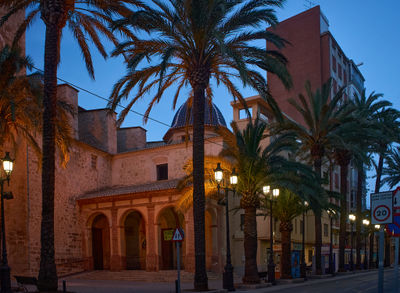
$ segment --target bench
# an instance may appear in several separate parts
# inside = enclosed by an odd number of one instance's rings
[[[20,276],[14,276],[17,282],[18,286],[18,291],[29,292],[28,287],[27,289],[26,285],[32,285],[37,286],[37,279],[36,277]]]

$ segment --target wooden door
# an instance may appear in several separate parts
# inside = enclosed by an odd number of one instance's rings
[[[96,228],[92,228],[92,247],[93,261],[94,269],[97,270],[102,270],[104,266],[103,263],[103,236],[102,229]]]
[[[165,240],[164,233],[164,231],[168,231],[172,229],[161,229],[161,236],[162,242],[161,240],[162,256],[162,269],[165,270],[170,270],[174,269],[173,259],[173,242],[170,240]]]

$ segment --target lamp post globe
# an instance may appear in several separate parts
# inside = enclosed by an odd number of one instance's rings
[[[353,271],[354,269],[353,251],[353,226],[355,219],[356,221],[356,216],[353,214],[349,214],[348,219],[349,217],[351,228],[351,244],[350,259],[350,263],[349,261],[350,266],[350,270]]]
[[[11,174],[13,170],[14,160],[10,158],[9,152],[6,152],[5,156],[6,157],[2,158],[4,172],[8,178]]]
[[[6,242],[5,220],[4,209],[4,202],[5,196],[4,187],[4,183],[6,180],[9,184],[11,174],[13,170],[14,160],[10,158],[9,152],[6,152],[5,157],[1,159],[2,163],[3,170],[6,176],[5,178],[0,178],[0,182],[1,188],[0,192],[1,194],[1,223],[2,245],[2,259],[0,268],[0,272],[1,292],[12,292],[11,287],[10,268],[8,264]],[[7,198],[12,198],[11,196]]]

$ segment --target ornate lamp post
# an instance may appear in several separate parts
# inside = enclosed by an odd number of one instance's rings
[[[272,223],[273,219],[272,215],[273,213],[273,199],[279,196],[279,189],[273,189],[271,194],[270,190],[270,186],[263,186],[263,193],[266,197],[269,193],[270,195],[270,252],[268,264],[268,282],[272,283],[274,285],[276,284],[275,275],[275,266],[273,258],[274,255],[273,250],[273,227]]]
[[[333,228],[332,230],[333,224],[333,218],[335,215],[335,211],[331,210],[328,210],[328,214],[330,218],[330,244],[329,263],[329,273],[334,275],[335,271],[333,259]]]
[[[353,253],[353,226],[355,219],[356,221],[356,216],[353,214],[349,214],[349,218],[351,226],[351,244],[350,259],[350,263],[349,261],[350,266],[350,270],[352,271],[354,270]]]
[[[365,226],[366,230],[365,237],[364,254],[364,269],[368,269],[368,265],[367,246],[368,231],[368,229],[370,222],[368,219],[364,219],[363,222],[363,223]]]
[[[10,268],[8,264],[6,244],[5,224],[4,207],[4,199],[12,199],[13,197],[11,192],[4,192],[4,183],[6,180],[9,185],[10,177],[13,169],[14,159],[13,161],[7,151],[5,156],[2,160],[3,169],[6,177],[0,177],[1,193],[1,222],[2,244],[2,260],[0,269],[1,291],[3,293],[7,293],[12,292],[11,289]]]
[[[301,274],[301,278],[307,279],[306,272],[305,253],[305,218],[306,208],[308,207],[308,203],[309,202],[305,201],[303,203],[304,208],[302,216],[303,217],[302,222],[302,247],[301,264],[300,268]]]
[[[375,264],[377,269],[379,266],[379,242],[377,239],[376,243],[377,248],[376,252],[377,251],[376,263]],[[375,225],[374,227],[378,232],[380,229],[380,225]],[[376,233],[378,233],[377,231]]]
[[[224,268],[223,279],[223,288],[229,291],[235,291],[234,285],[233,274],[233,267],[231,261],[230,239],[229,220],[229,213],[228,198],[229,188],[228,184],[225,184],[225,202],[226,224],[226,264]],[[220,189],[220,185],[223,180],[223,170],[220,165],[220,163],[217,163],[217,167],[214,171],[215,179],[217,183],[218,193]],[[235,187],[238,181],[238,178],[234,168],[230,176],[230,185],[233,186],[232,192],[235,193]]]

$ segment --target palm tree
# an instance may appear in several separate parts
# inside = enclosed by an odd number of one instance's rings
[[[6,142],[11,143],[15,149],[21,137],[25,138],[28,143],[33,149],[38,157],[41,158],[41,150],[35,134],[42,132],[43,86],[41,74],[36,73],[25,75],[26,68],[32,69],[33,65],[29,57],[21,56],[21,49],[5,46],[0,52],[0,146],[3,146]],[[59,110],[59,114],[56,123],[56,142],[57,146],[60,151],[60,157],[63,167],[68,162],[69,156],[68,154],[71,140],[71,128],[68,124],[67,113],[71,113],[71,106],[61,101],[58,106]]]
[[[331,82],[330,80],[323,85],[321,90],[312,91],[310,82],[306,82],[305,86],[306,94],[306,98],[303,94],[299,94],[298,100],[290,99],[289,101],[292,105],[301,115],[304,121],[304,125],[291,120],[286,120],[279,126],[280,131],[293,132],[301,143],[298,154],[301,154],[301,159],[309,161],[313,166],[316,173],[321,181],[322,164],[323,160],[333,149],[337,142],[342,142],[341,135],[344,126],[343,117],[347,117],[349,113],[349,109],[344,106],[340,106],[343,90],[342,88],[334,97],[330,98],[331,88]],[[316,274],[322,274],[321,261],[322,231],[321,217],[322,215],[322,208],[318,205],[312,205],[315,218],[315,246]]]
[[[255,46],[253,41],[259,40],[270,41],[280,48],[284,45],[284,41],[276,35],[265,30],[265,25],[275,25],[277,21],[274,8],[282,6],[283,0],[268,1],[244,0],[171,0],[162,2],[153,0],[150,5],[115,23],[115,28],[130,27],[137,33],[135,37],[120,45],[115,50],[114,55],[124,54],[127,58],[128,73],[116,83],[110,98],[110,107],[113,111],[120,101],[128,98],[131,91],[136,88],[136,93],[119,116],[120,123],[134,104],[155,87],[156,93],[151,99],[145,116],[146,120],[154,104],[158,103],[166,90],[171,86],[177,87],[173,100],[174,108],[182,89],[187,86],[191,89],[193,124],[193,204],[195,247],[195,270],[194,287],[198,290],[208,290],[208,283],[205,265],[204,212],[205,197],[204,188],[204,116],[206,96],[212,101],[212,88],[209,80],[214,79],[217,85],[223,84],[235,99],[244,100],[234,83],[235,79],[257,90],[264,99],[276,110],[276,102],[270,97],[264,75],[255,69],[267,70],[278,76],[287,87],[292,85],[286,67],[286,59],[279,53]]]
[[[390,147],[392,143],[400,141],[400,113],[398,110],[391,108],[386,108],[376,113],[377,125],[381,130],[381,136],[376,139],[374,146],[374,152],[379,155],[378,164],[374,164],[376,171],[375,193],[379,192],[381,185],[381,180],[383,169],[384,162],[390,150]]]
[[[214,177],[214,170],[218,163],[222,165],[224,170],[228,171],[230,174],[232,171],[232,163],[224,158],[219,156],[205,156],[204,161],[204,166],[205,179],[204,183],[205,189],[205,194],[206,200],[222,200],[221,195],[217,194],[217,183]],[[184,212],[193,206],[193,160],[188,160],[183,167],[186,174],[179,182],[177,188],[181,193],[181,195],[177,201],[175,206],[177,210]]]
[[[355,115],[357,120],[360,121],[360,126],[362,126],[364,139],[353,142],[358,146],[361,153],[355,155],[354,160],[357,170],[357,181],[356,204],[356,267],[359,268],[361,264],[361,238],[362,204],[362,198],[365,193],[365,165],[369,166],[371,164],[372,156],[370,155],[372,151],[371,144],[373,144],[377,137],[381,137],[381,132],[377,123],[376,115],[385,108],[392,106],[391,102],[384,100],[379,100],[384,96],[381,94],[373,92],[367,96],[365,88],[360,95],[355,95],[351,101],[354,105],[355,109]]]
[[[67,26],[71,30],[81,49],[86,66],[90,76],[94,78],[94,71],[90,51],[87,40],[90,39],[103,57],[108,56],[98,34],[100,33],[112,42],[118,43],[108,26],[114,16],[119,17],[126,16],[130,11],[125,4],[137,4],[137,0],[99,0],[95,1],[87,0],[71,0],[67,1],[51,0],[1,0],[0,7],[8,12],[0,19],[0,27],[14,14],[28,10],[24,20],[17,30],[13,45],[16,46],[30,24],[40,16],[46,26],[44,64],[43,132],[42,181],[42,209],[40,269],[38,280],[38,290],[56,290],[58,286],[58,280],[54,256],[54,206],[56,133],[57,107],[57,69],[60,59],[60,45],[63,28]],[[129,36],[131,34],[121,28],[121,32]]]
[[[392,188],[399,184],[400,180],[400,147],[398,147],[391,150],[386,160],[387,168],[386,166],[383,170],[383,175],[385,176],[382,181],[382,184],[388,184],[390,188]]]
[[[244,211],[244,240],[245,262],[245,271],[243,279],[243,283],[255,283],[259,282],[256,257],[257,255],[257,233],[256,212],[260,205],[260,194],[263,186],[267,184],[292,190],[297,190],[301,183],[306,177],[310,170],[305,166],[301,164],[284,158],[284,153],[294,149],[295,143],[292,135],[283,135],[277,136],[263,149],[260,142],[267,137],[266,131],[267,127],[262,121],[257,118],[253,121],[250,120],[245,129],[239,130],[235,122],[230,123],[234,133],[222,130],[221,133],[226,144],[226,148],[222,150],[220,155],[231,160],[238,173],[238,183],[236,189],[239,195],[241,195],[240,206]],[[314,190],[314,186],[308,186],[303,183],[304,191],[310,193]],[[315,182],[315,176],[313,180],[304,180],[307,182]]]
[[[273,211],[272,217],[273,217],[280,221],[279,230],[280,228],[281,236],[282,253],[281,258],[281,279],[288,279],[292,278],[291,275],[291,233],[293,229],[292,220],[304,212],[303,200],[299,197],[293,193],[286,189],[282,189],[277,199]],[[269,210],[269,206],[267,197],[262,197],[261,208],[265,210]]]
[[[0,146],[3,146],[5,142],[9,142],[16,146],[17,144],[18,136],[24,137],[33,147],[36,152],[40,154],[40,148],[32,134],[38,129],[37,121],[40,121],[41,110],[37,102],[41,99],[42,89],[40,78],[37,74],[24,75],[25,68],[32,68],[32,61],[27,57],[22,57],[19,49],[15,48],[14,50],[7,46],[0,51],[0,142]]]

